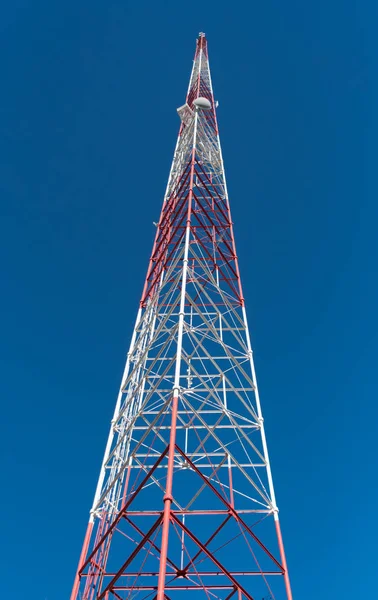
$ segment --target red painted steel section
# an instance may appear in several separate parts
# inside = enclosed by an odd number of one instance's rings
[[[76,600],[79,588],[80,582],[80,576],[79,574],[84,563],[88,549],[92,531],[93,527],[93,523],[89,521],[87,528],[80,557],[77,572],[75,578],[71,595],[71,600]]]
[[[193,193],[193,179],[195,175],[205,185],[203,181],[204,176],[211,183],[197,159],[194,150],[191,161],[185,167],[170,196],[163,205],[161,218],[158,225],[155,240],[141,300],[141,307],[145,306],[147,300],[153,293],[162,273],[185,233],[185,228],[181,228],[181,234],[177,237],[178,230],[182,224],[182,220],[176,225],[174,224],[180,214],[177,205],[183,206],[186,200],[190,204],[190,197]],[[231,256],[225,256],[220,247],[218,250],[225,264],[230,269],[232,276],[228,275],[223,268],[220,272],[223,280],[229,283],[233,295],[239,298],[240,303],[244,303],[234,240],[230,210],[228,202],[226,202],[226,213],[217,202],[217,208],[224,221],[217,224],[213,222],[208,211],[196,195],[195,201],[200,205],[202,214],[220,235],[220,227],[229,234],[229,240],[222,238]],[[208,113],[212,117],[207,117],[211,126],[218,132],[214,98],[212,92],[201,78],[201,70],[199,70],[198,75],[188,93],[186,102],[192,109],[194,99],[201,96],[210,100],[213,109]],[[208,56],[207,47],[207,41],[204,36],[200,36],[197,41],[195,61],[201,50]],[[188,210],[188,219],[191,220],[191,213],[195,217],[201,230],[205,232],[210,242],[213,242],[197,213]],[[211,254],[205,244],[195,232],[195,225],[190,223],[193,233],[211,260]],[[221,200],[215,189],[211,190],[205,186],[208,193]],[[185,186],[188,182],[188,175],[190,171],[189,197],[186,197],[186,190]],[[236,289],[233,283],[234,279],[236,283]],[[173,214],[173,221],[169,222]],[[181,125],[180,135],[183,129]],[[151,281],[151,275],[155,274]]]
[[[146,535],[132,522],[133,526],[142,536],[142,540],[138,543],[136,548],[116,573],[109,572],[105,575],[112,578],[97,600],[102,600],[108,592],[113,592],[115,583],[120,579],[128,566],[147,543],[159,550],[156,545],[151,539],[152,535],[160,525],[163,529],[160,553],[159,586],[153,586],[139,589],[157,589],[164,599],[165,591],[165,575],[177,575],[186,572],[191,564],[203,553],[210,557],[219,570],[207,571],[200,572],[201,577],[225,575],[233,585],[242,591],[243,596],[249,600],[254,599],[234,577],[242,575],[250,576],[267,575],[285,575],[285,570],[240,517],[238,513],[212,485],[185,454],[175,443],[175,426],[171,430],[171,438],[169,446],[164,452],[164,456],[168,453],[168,459],[171,466],[168,470],[166,489],[164,497],[164,511],[159,513],[157,519]],[[214,531],[207,541],[202,544],[197,538],[178,518],[182,511],[171,510],[173,479],[173,461],[175,452],[181,455],[204,482],[227,508],[222,514],[227,514],[226,518]],[[231,518],[237,520],[245,531],[251,536],[266,553],[280,570],[278,571],[253,571],[235,572],[227,570],[207,548],[210,543]],[[168,531],[170,522],[175,522],[197,545],[199,549],[195,555],[191,557],[191,561],[182,569],[178,569],[168,555]],[[124,517],[129,523],[131,520],[126,511],[152,475],[160,462],[160,458],[158,462],[141,483],[137,491],[127,503],[117,519]],[[114,523],[107,531],[91,555],[79,571],[81,576],[85,577],[85,567],[101,545],[105,543],[108,536],[116,528]],[[177,413],[178,397],[172,408],[172,420],[174,425],[177,419]],[[131,589],[130,584],[116,587],[119,591]],[[173,572],[167,573],[167,564],[174,568]],[[140,573],[128,572],[126,576],[141,575]],[[154,576],[156,573],[143,572],[142,574]],[[205,587],[211,589],[212,583]],[[219,515],[219,510],[213,512]],[[145,515],[142,511],[140,515]]]
[[[114,521],[108,528],[100,540],[95,546],[94,550],[93,550],[79,570],[79,574],[83,574],[84,570],[106,539],[114,530],[119,522],[124,516],[128,507],[135,499],[138,494],[143,488],[159,465],[167,453],[168,451],[168,446],[158,459],[153,467],[146,476],[145,476],[135,492],[129,499]],[[86,553],[88,549],[87,546]]]
[[[230,513],[232,513],[236,520],[240,522],[242,526],[251,536],[258,544],[269,556],[282,571],[284,569],[279,563],[269,551],[262,543],[259,539],[251,530],[238,513],[224,498],[216,489],[211,483],[208,479],[206,479],[202,473],[196,466],[178,446],[176,446],[177,451],[182,455],[191,467],[208,486],[223,504],[228,507]]]
[[[188,537],[194,541],[202,551],[205,554],[211,559],[220,570],[234,585],[238,589],[239,589],[248,600],[255,600],[242,586],[233,576],[231,572],[227,571],[211,552],[208,551],[208,550],[192,532],[192,531],[185,526],[173,513],[172,518],[176,523],[180,527],[184,530]]]
[[[134,550],[127,559],[119,570],[111,580],[107,586],[102,593],[98,596],[98,600],[102,600],[107,592],[111,591],[115,583],[116,583],[127,567],[137,555],[144,546],[146,542],[150,539],[150,537],[155,531],[161,523],[163,517],[159,516],[159,517],[144,537],[139,543]]]
[[[282,536],[279,519],[277,518],[275,521],[276,530],[278,541],[281,558],[282,563],[284,571],[284,578],[287,596],[288,600],[292,600],[292,594],[287,564]]]

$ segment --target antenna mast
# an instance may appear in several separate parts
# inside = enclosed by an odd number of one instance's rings
[[[209,600],[260,600],[264,597],[292,600],[254,365],[227,190],[210,71],[206,36],[199,33],[185,105],[178,109],[181,125],[145,282],[92,507],[72,593],[71,600],[150,599],[164,600],[199,591]]]

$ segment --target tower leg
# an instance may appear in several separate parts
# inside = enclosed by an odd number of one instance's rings
[[[80,580],[79,573],[85,561],[92,532],[93,526],[93,521],[89,520],[85,536],[81,553],[75,578],[71,595],[70,600],[76,600],[80,584]]]
[[[282,536],[279,519],[278,520],[278,515],[275,515],[275,523],[279,549],[281,560],[282,565],[284,569],[284,579],[287,596],[288,600],[292,600],[292,594],[288,570],[285,553]]]
[[[168,457],[168,466],[166,484],[166,489],[164,497],[164,510],[162,530],[162,536],[160,558],[158,582],[157,600],[164,600],[165,586],[166,568],[168,547],[169,527],[171,514],[173,475],[174,458],[176,435],[176,428],[178,405],[178,397],[176,391],[172,403],[172,413],[170,437]]]

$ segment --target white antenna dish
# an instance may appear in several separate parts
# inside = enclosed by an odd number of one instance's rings
[[[211,103],[208,99],[203,97],[198,97],[200,98],[196,98],[193,103],[198,109],[206,110],[210,110],[211,108]]]

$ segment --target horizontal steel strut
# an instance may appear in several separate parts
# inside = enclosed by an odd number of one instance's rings
[[[267,596],[292,600],[292,596],[278,515],[241,283],[217,123],[216,108],[210,74],[206,36],[201,33],[198,38],[185,104],[178,109],[181,124],[154,242],[143,291],[118,396],[78,568],[70,600],[151,599],[163,600],[194,591],[201,591],[210,600],[228,600],[233,597],[257,600]]]

